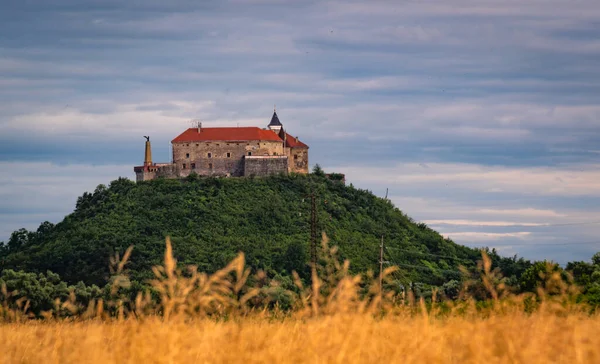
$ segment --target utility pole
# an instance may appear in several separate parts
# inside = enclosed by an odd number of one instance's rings
[[[311,240],[310,244],[311,264],[311,268],[316,270],[317,264],[317,222],[317,212],[316,199],[314,191],[311,191],[310,197],[311,199]]]
[[[380,254],[380,272],[379,279],[380,293],[384,292],[383,291],[383,265],[384,261],[383,260],[384,240],[384,234],[381,235]],[[389,189],[387,187],[386,190],[385,199],[387,202],[388,198],[388,193]]]
[[[379,277],[380,295],[383,291],[383,258],[384,240],[384,236],[383,233],[381,237],[380,252],[380,273]]]

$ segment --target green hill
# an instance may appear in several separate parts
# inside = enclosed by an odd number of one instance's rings
[[[121,178],[110,183],[108,187],[100,184],[93,193],[85,193],[78,199],[75,210],[56,225],[46,222],[35,231],[20,230],[13,233],[9,241],[0,248],[0,269],[12,269],[38,273],[50,270],[69,283],[105,284],[109,275],[109,256],[134,244],[130,267],[132,279],[142,281],[151,276],[151,266],[162,262],[165,235],[173,238],[175,256],[180,263],[197,265],[200,270],[211,272],[222,267],[241,250],[246,254],[248,264],[255,269],[263,269],[270,275],[288,275],[294,269],[307,278],[309,254],[311,204],[308,195],[313,190],[317,197],[319,230],[327,233],[332,245],[338,245],[341,258],[350,259],[352,271],[378,270],[380,237],[385,235],[385,260],[400,266],[398,277],[400,281],[439,285],[452,279],[459,279],[458,264],[472,266],[480,256],[477,250],[455,244],[423,224],[417,224],[389,202],[365,191],[330,180],[321,175],[303,175],[277,176],[267,178],[238,178],[220,179],[191,177],[183,180],[159,180],[137,183]]]

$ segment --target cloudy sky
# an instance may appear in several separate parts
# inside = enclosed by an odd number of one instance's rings
[[[267,126],[275,103],[283,126],[311,146],[311,164],[318,163],[327,171],[346,172],[349,182],[383,197],[388,187],[391,200],[403,211],[464,245],[496,247],[503,254],[558,261],[587,260],[600,248],[600,10],[597,0],[398,0],[394,1],[170,0],[146,0],[142,1],[8,0],[0,15],[0,242],[21,226],[34,230],[43,220],[57,222],[74,208],[76,197],[120,176],[134,178],[132,166],[143,161],[143,134],[152,136],[155,161],[169,161],[169,141],[189,126],[189,119],[200,118],[208,126]]]

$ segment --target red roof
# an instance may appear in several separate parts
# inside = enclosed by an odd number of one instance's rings
[[[266,130],[255,127],[216,127],[208,128],[202,127],[200,134],[197,128],[190,128],[172,140],[173,143],[178,142],[216,141],[252,141],[256,140],[265,141],[282,141],[280,137],[277,134],[270,130]]]
[[[295,137],[287,133],[285,133],[286,135],[286,146],[289,147],[293,148],[297,147],[304,148],[308,148],[308,145],[300,141]]]

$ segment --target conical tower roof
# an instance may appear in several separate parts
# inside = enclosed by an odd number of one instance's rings
[[[282,125],[275,111],[274,112],[272,118],[268,126],[268,127],[275,126],[279,126],[281,127]]]

